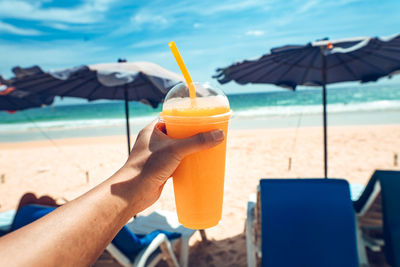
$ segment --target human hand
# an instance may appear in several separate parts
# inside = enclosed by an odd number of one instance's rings
[[[195,152],[216,146],[224,140],[224,132],[221,130],[216,130],[195,135],[188,138],[180,139],[173,139],[165,134],[165,124],[154,121],[139,133],[130,155],[123,169],[133,170],[135,173],[139,173],[138,177],[145,186],[146,191],[142,197],[144,208],[148,207],[158,199],[167,180],[173,173],[181,161],[184,157]]]

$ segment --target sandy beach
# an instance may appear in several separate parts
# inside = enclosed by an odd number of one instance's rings
[[[227,161],[223,218],[219,225],[205,231],[210,241],[206,244],[200,242],[200,237],[197,233],[191,241],[190,260],[191,266],[246,266],[246,252],[244,230],[248,195],[256,191],[256,187],[260,178],[292,178],[323,177],[322,129],[318,127],[301,127],[303,128],[231,130],[228,138]],[[0,211],[15,209],[19,199],[25,192],[33,192],[39,195],[47,194],[61,201],[65,199],[70,200],[85,192],[111,175],[123,164],[127,157],[125,136],[60,139],[49,141],[38,141],[11,143],[0,143]],[[365,184],[375,169],[385,169],[400,170],[400,160],[395,161],[395,155],[400,156],[400,124],[393,125],[333,126],[328,129],[329,177],[346,179],[351,183]],[[174,211],[175,207],[171,180],[169,180],[159,201],[144,213],[157,209]]]

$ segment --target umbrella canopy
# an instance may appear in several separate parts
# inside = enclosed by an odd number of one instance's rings
[[[184,80],[181,76],[163,68],[156,64],[148,62],[120,62],[118,63],[109,63],[90,65],[84,65],[71,68],[48,72],[44,72],[40,67],[36,66],[28,68],[15,67],[13,70],[15,77],[9,80],[3,80],[3,83],[16,88],[22,91],[44,94],[52,96],[63,96],[84,98],[91,101],[100,99],[121,100],[125,100],[125,106],[127,127],[128,149],[130,153],[129,120],[128,101],[139,101],[156,108],[159,103],[163,102],[165,96],[171,87]]]
[[[258,59],[245,61],[237,63],[225,68],[216,69],[218,73],[214,76],[222,84],[233,80],[240,84],[255,83],[263,83],[273,84],[295,90],[297,85],[301,85],[320,86],[339,82],[352,81],[357,81],[364,82],[375,81],[380,78],[392,74],[400,69],[400,35],[387,38],[370,38],[364,37],[331,41],[327,40],[319,41],[305,45],[290,45],[277,48],[271,49],[271,53],[264,55]],[[324,79],[322,72],[326,74]]]
[[[28,92],[17,90],[13,87],[8,87],[0,92],[0,111],[7,111],[11,112],[25,109],[41,107],[47,105],[52,105],[54,98],[54,96],[50,96],[37,94],[31,94]],[[0,91],[2,86],[0,85]]]
[[[223,68],[217,69],[217,74],[213,77],[223,84],[233,80],[240,84],[255,83],[272,84],[295,90],[296,85],[323,86],[324,149],[325,177],[327,177],[327,163],[326,104],[326,85],[334,83],[349,81],[358,81],[363,82],[375,81],[384,76],[391,76],[400,70],[400,35],[384,38],[375,38],[363,37],[333,41],[327,40],[319,41],[305,45],[289,45],[272,49],[270,53],[254,60],[248,60]]]
[[[23,91],[28,91],[32,93],[43,93],[51,95],[85,98],[91,101],[101,99],[114,99],[125,100],[125,90],[128,90],[128,101],[140,101],[153,107],[157,107],[162,101],[169,89],[179,82],[184,80],[181,76],[165,69],[156,64],[148,62],[124,62],[120,63],[109,63],[90,65],[84,65],[71,68],[54,71],[45,72],[38,66],[27,68],[16,67],[12,69],[16,77],[4,82],[8,85]]]

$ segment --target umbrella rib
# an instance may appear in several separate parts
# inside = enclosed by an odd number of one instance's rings
[[[355,80],[358,80],[359,78],[350,67],[349,65],[348,67],[348,63],[347,65],[338,53],[337,57],[342,64],[341,65],[345,67],[348,71],[350,74],[351,72],[351,74]]]
[[[133,88],[133,86],[129,87],[132,88],[129,92],[134,94],[134,96],[129,98],[137,101],[141,101],[143,99],[148,99],[145,97],[140,97],[138,93],[139,91],[138,87],[143,86],[150,85],[151,91],[151,92],[157,96],[157,94],[162,99],[164,98],[164,94],[163,96],[162,93],[159,92],[158,88],[143,72],[139,72],[139,75],[138,75],[144,82],[135,85]],[[130,83],[132,85],[133,83],[134,82]]]
[[[61,96],[67,96],[76,97],[72,94],[71,93],[79,89],[84,85],[96,79],[96,77],[94,77],[88,80],[83,80],[83,82],[78,84],[73,87],[68,89],[67,91],[62,94],[58,94]]]
[[[376,57],[382,58],[386,60],[393,61],[391,62],[398,63],[398,65],[400,61],[398,59],[394,59],[383,55],[377,54],[373,54],[372,53],[371,51],[370,56],[371,54]],[[400,55],[400,50],[395,52],[399,52]],[[386,49],[385,51],[387,51]]]
[[[241,75],[238,79],[239,79],[248,74],[252,72],[255,72],[263,68],[267,65],[271,64],[271,62],[276,63],[280,63],[282,59],[282,55],[275,55],[269,54],[264,56],[257,60],[250,62],[251,61],[244,63],[238,63],[239,65],[236,69],[237,70],[230,71],[230,75],[235,75],[233,74],[242,72],[244,67],[240,67],[240,65],[244,64],[248,63],[247,69],[248,71]],[[278,60],[274,59],[278,57]],[[227,67],[228,70],[231,67]],[[292,50],[290,53],[293,54]]]
[[[304,84],[304,82],[306,79],[311,69],[312,68],[305,68],[305,72],[301,81],[301,83],[299,83],[300,85]],[[317,59],[318,55],[321,55],[320,51],[315,50],[315,53],[311,61],[312,61],[313,64],[311,65],[315,65],[314,64]]]
[[[92,99],[92,95],[100,88],[104,86],[102,85],[99,83],[100,84],[96,84],[98,85],[94,87],[91,92],[87,95],[86,99],[90,100],[89,101],[94,99]]]
[[[114,90],[113,94],[112,99],[116,99],[116,95],[118,91],[119,90],[121,89],[117,89],[120,87],[115,87]],[[126,86],[127,86],[127,84],[123,85]],[[128,100],[129,102],[129,99]]]
[[[381,71],[382,72],[386,72],[379,67],[365,60],[360,57],[355,56],[349,53],[348,56],[352,58],[354,59],[352,60],[358,60],[369,66],[377,69]],[[335,67],[334,66],[333,66],[331,67],[330,68]],[[336,67],[337,66],[339,65],[335,65],[335,66]],[[373,53],[368,53],[371,54]]]
[[[257,62],[253,62],[253,66],[252,68],[248,67],[248,71],[244,72],[238,77],[233,80],[235,80],[237,81],[241,79],[251,73],[254,73],[262,69],[271,64],[269,61],[273,61],[271,62],[276,64],[280,64],[276,61],[275,62],[272,58],[267,61],[263,62],[263,64],[257,66]],[[269,74],[270,74],[278,70],[278,68],[275,68],[268,73]],[[240,73],[241,69],[240,69],[236,72]],[[252,81],[251,83],[257,83],[256,81]],[[283,65],[287,65],[289,64],[285,64]],[[261,78],[257,79],[258,80]]]
[[[25,87],[30,87],[35,86],[44,82],[48,82],[53,80],[54,79],[56,78],[52,77],[46,73],[45,73],[43,74],[42,74],[38,77],[31,77],[30,79],[26,78],[25,79],[25,80],[16,81],[12,82],[12,85],[20,89],[22,89]]]
[[[298,63],[302,60],[308,56],[308,54],[306,53],[298,59],[297,58],[296,62],[293,63],[286,72],[283,72],[277,80],[281,80],[283,76],[284,77],[287,73],[287,72],[291,71],[296,65]]]
[[[283,59],[278,59],[277,61],[275,57],[271,57],[270,60],[274,63],[279,65],[283,65],[288,66],[293,68],[294,67],[298,67],[307,69],[307,66],[306,66],[299,64],[293,64],[293,65],[284,61]],[[256,68],[256,71],[265,67],[265,65],[270,64],[272,63],[266,63],[268,64],[263,64],[263,65]],[[274,72],[278,70],[278,68],[276,68],[270,72],[269,71],[269,75],[270,75]],[[315,68],[311,67],[311,69],[318,69],[320,68]],[[291,54],[295,54],[293,51]],[[285,57],[290,57],[290,55],[289,55]],[[256,83],[259,79],[257,79],[255,83]],[[244,75],[240,76],[243,77]],[[247,76],[247,73],[246,74]]]
[[[70,83],[76,80],[81,79],[81,77],[76,77],[70,78],[66,80],[63,80],[55,78],[49,75],[51,79],[47,79],[47,82],[50,83],[55,83],[54,85],[50,85],[44,86],[46,85],[41,86],[39,85],[44,82],[43,81],[42,79],[40,82],[36,82],[33,84],[26,84],[26,85],[22,87],[18,87],[18,85],[17,84],[17,88],[23,90],[31,91],[33,90],[27,89],[22,89],[25,87],[33,88],[33,86],[40,87],[40,89],[35,93],[44,92],[48,90],[51,90],[56,87],[60,87],[67,83]]]
[[[148,81],[148,82],[151,86],[152,90],[155,94],[156,95],[162,99],[164,98],[164,94],[159,91],[161,91],[148,76],[141,72],[142,77],[143,75],[144,80]]]

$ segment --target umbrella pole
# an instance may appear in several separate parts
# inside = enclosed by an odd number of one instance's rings
[[[322,82],[323,88],[322,96],[323,100],[323,126],[324,146],[324,175],[327,180],[327,172],[328,168],[327,157],[327,125],[326,102],[326,83],[327,79],[326,66],[326,58],[322,50],[321,49],[322,59],[322,78],[323,84]]]
[[[324,174],[326,179],[327,177],[327,167],[328,169],[327,162],[327,124],[326,105],[326,87],[324,83],[323,88],[323,125],[324,143]]]
[[[125,85],[124,91],[125,105],[126,123],[127,138],[128,150],[128,155],[130,155],[130,135],[129,118],[129,113],[128,90],[127,86]]]

